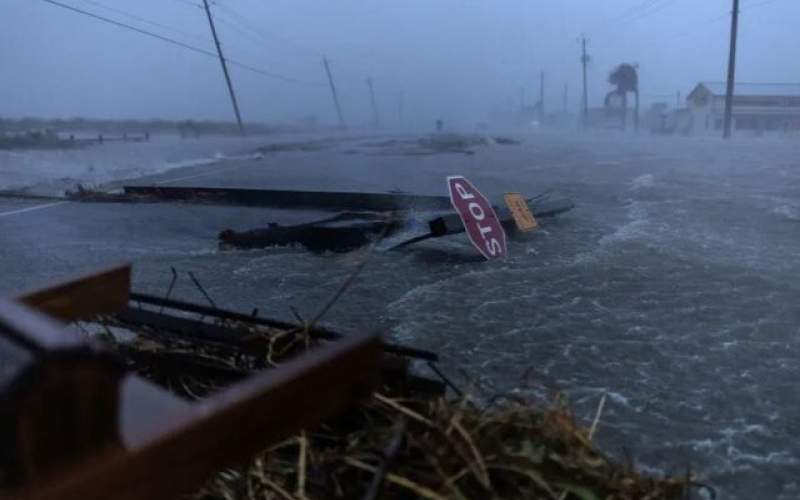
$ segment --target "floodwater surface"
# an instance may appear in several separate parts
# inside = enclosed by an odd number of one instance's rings
[[[185,184],[341,190],[393,190],[445,195],[445,175],[462,174],[498,202],[503,192],[520,191],[532,196],[550,189],[572,198],[578,207],[567,215],[541,221],[542,228],[525,242],[510,242],[508,259],[483,263],[463,236],[427,242],[398,253],[373,253],[358,280],[324,319],[343,328],[382,328],[396,340],[441,352],[445,368],[461,381],[462,369],[488,392],[538,395],[565,390],[579,418],[590,420],[602,395],[608,396],[597,438],[605,449],[621,458],[626,450],[644,467],[666,473],[700,472],[726,498],[800,498],[800,340],[800,237],[800,141],[795,137],[733,140],[602,136],[569,137],[538,133],[518,145],[487,144],[466,152],[423,155],[379,152],[381,145],[356,140],[318,151],[271,152],[262,158],[219,163],[220,172]],[[294,217],[281,211],[183,205],[91,206],[72,204],[0,219],[6,292],[116,259],[134,259],[138,289],[163,294],[171,277],[170,269],[195,272],[218,303],[290,319],[292,307],[312,318],[358,264],[363,254],[315,255],[294,248],[222,253],[216,249],[216,233],[225,228],[246,229]],[[193,300],[203,300],[189,280],[181,277],[176,293]],[[54,228],[47,246],[42,244],[48,223]]]

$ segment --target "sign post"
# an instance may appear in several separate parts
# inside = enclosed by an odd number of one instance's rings
[[[506,234],[501,223],[488,199],[484,196],[463,176],[448,176],[447,181],[451,203],[458,214],[466,230],[467,235],[477,250],[488,260],[506,256],[507,252]]]

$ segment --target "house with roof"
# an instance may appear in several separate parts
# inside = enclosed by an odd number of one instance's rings
[[[764,83],[736,83],[734,89],[732,114],[734,131],[749,131],[755,133],[770,131],[787,131],[800,129],[800,84]],[[725,82],[700,82],[687,97],[687,103],[690,114],[690,129],[693,134],[720,133],[723,127],[726,87]]]

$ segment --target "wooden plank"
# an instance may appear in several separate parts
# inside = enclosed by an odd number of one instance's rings
[[[135,292],[131,292],[131,298],[133,302],[157,307],[198,314],[204,316],[241,322],[246,324],[261,325],[283,330],[293,330],[303,325],[273,319],[250,315],[224,309],[185,302],[174,299],[164,298]],[[439,360],[438,355],[433,352],[406,346],[389,343],[385,343],[383,348],[386,352],[435,362]],[[153,315],[153,311],[130,307],[120,311],[117,317],[130,324],[143,323],[148,324],[150,320],[156,320],[157,316]],[[309,332],[313,337],[323,339],[336,339],[348,334],[347,332],[338,332],[316,325]],[[182,328],[179,332],[184,333],[187,328]],[[152,323],[153,326],[164,325]],[[139,311],[147,311],[141,315]],[[159,316],[166,316],[160,312]]]
[[[236,188],[189,187],[173,186],[124,186],[125,197],[119,201],[153,200],[158,201],[177,201],[201,203],[212,203],[292,209],[387,211],[408,209],[445,210],[450,208],[449,198],[444,196],[418,195],[398,193],[375,193],[273,190]]]
[[[72,349],[86,345],[85,341],[74,334],[63,329],[61,325],[51,318],[36,312],[18,303],[0,299],[0,329],[5,337],[20,346],[36,355],[42,355],[49,351]]]
[[[124,264],[95,273],[72,279],[41,289],[24,294],[17,298],[20,302],[53,317],[69,322],[78,319],[88,318],[99,315],[112,314],[126,307],[130,296],[131,270],[130,264]]]
[[[123,433],[127,446],[123,449],[113,449],[64,472],[57,477],[39,481],[13,498],[44,500],[88,500],[95,499],[136,500],[173,498],[197,488],[217,470],[244,461],[267,446],[303,428],[313,427],[324,418],[342,410],[370,391],[377,379],[381,348],[379,337],[370,335],[355,335],[332,342],[301,357],[246,381],[179,414],[171,414],[169,405],[164,405],[163,419],[135,413],[151,411],[154,406],[123,405],[123,410],[134,413],[122,419],[123,423],[147,419],[154,426]],[[147,390],[140,385],[137,390]]]

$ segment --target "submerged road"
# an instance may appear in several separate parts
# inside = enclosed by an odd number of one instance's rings
[[[576,211],[546,222],[530,241],[510,243],[510,257],[503,262],[482,263],[463,236],[427,242],[399,253],[373,255],[358,281],[325,318],[330,323],[350,328],[384,327],[396,339],[440,351],[451,374],[463,368],[489,392],[516,392],[539,397],[561,389],[568,394],[580,418],[589,418],[603,394],[610,396],[597,435],[602,446],[621,456],[623,446],[644,466],[666,472],[702,471],[725,498],[800,498],[800,390],[800,305],[800,141],[745,138],[730,144],[678,138],[562,137],[540,134],[518,145],[474,147],[474,153],[419,154],[391,143],[366,139],[305,150],[273,151],[260,158],[192,167],[134,181],[139,184],[193,185],[279,189],[402,191],[444,195],[446,174],[464,174],[494,199],[509,190],[533,195],[552,188],[575,199]],[[219,252],[215,235],[223,228],[248,229],[271,221],[296,222],[320,215],[263,209],[172,204],[86,204],[0,199],[0,265],[4,271],[0,291],[7,294],[123,260],[135,261],[135,288],[158,295],[168,287],[172,266],[181,274],[176,293],[184,299],[204,300],[184,273],[192,270],[218,304],[291,319],[290,306],[311,318],[358,264],[358,255],[314,255],[294,249]]]

